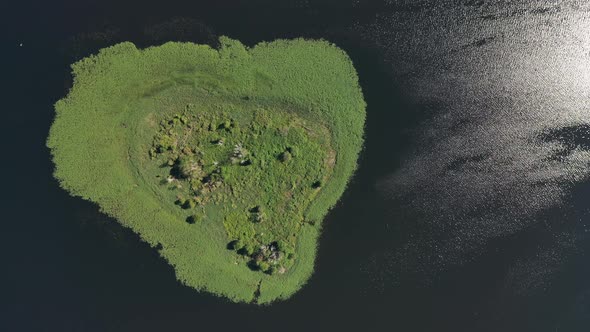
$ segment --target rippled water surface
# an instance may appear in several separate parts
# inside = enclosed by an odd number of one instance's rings
[[[9,277],[3,286],[1,322],[7,331],[88,331],[265,330],[288,331],[314,330],[469,331],[590,331],[590,268],[586,257],[590,246],[590,179],[590,2],[582,1],[393,0],[389,1],[233,1],[180,3],[58,0],[53,2],[27,1],[1,4],[0,11],[9,16],[2,21],[5,97],[3,141],[5,151],[2,210],[5,227],[3,275]],[[95,205],[68,196],[51,177],[52,167],[44,141],[53,116],[52,103],[64,96],[71,83],[67,64],[106,46],[127,39],[145,47],[173,39],[213,44],[217,35],[228,35],[251,45],[263,40],[294,37],[325,38],[346,49],[356,66],[368,106],[365,148],[359,160],[359,169],[342,199],[326,219],[315,273],[307,285],[290,300],[263,307],[237,304],[183,287],[175,281],[173,270],[134,235],[100,213]]]

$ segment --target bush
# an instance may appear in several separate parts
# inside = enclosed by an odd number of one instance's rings
[[[175,202],[176,205],[183,206],[186,204],[187,200],[181,197],[180,198],[179,196]]]
[[[294,249],[293,246],[286,241],[284,240],[277,240],[276,243],[279,251],[283,252],[288,255],[294,253]]]
[[[176,144],[176,140],[168,135],[161,135],[157,143],[157,147],[159,152],[164,152],[164,151],[172,149]]]
[[[287,162],[291,160],[292,158],[292,156],[290,152],[289,151],[285,151],[279,155],[279,160],[282,162]]]
[[[266,216],[261,207],[260,206],[256,206],[250,209],[249,208],[250,216],[250,220],[255,223],[259,223],[264,221],[266,217]]]
[[[295,158],[298,157],[299,153],[299,151],[297,147],[295,147],[291,146],[293,147],[289,147],[286,149],[291,155],[291,156]]]
[[[227,131],[230,131],[232,126],[231,120],[225,120],[220,124],[218,125],[218,129],[223,129]]]
[[[251,217],[251,220],[255,223],[260,223],[264,221],[265,219],[265,215],[261,212],[257,212],[259,213],[253,213]]]
[[[244,243],[242,240],[238,239],[238,240],[231,241],[228,245],[228,249],[232,250],[236,250],[237,251],[243,248],[244,247]]]
[[[245,256],[251,256],[256,252],[257,248],[256,246],[250,243],[245,243],[238,251],[238,253]]]
[[[204,174],[203,170],[201,166],[193,157],[189,156],[183,156],[178,158],[175,163],[173,168],[173,172],[180,178],[190,178],[197,179],[202,178]]]
[[[191,179],[189,182],[191,189],[196,192],[202,187],[202,183],[201,179]]]
[[[257,264],[260,270],[267,272],[269,270],[270,266],[271,265],[267,262],[263,260],[261,262],[260,260]]]
[[[200,218],[196,215],[192,215],[188,217],[187,217],[186,221],[188,221],[186,222],[190,224],[194,224],[199,221],[200,221]]]
[[[195,200],[191,199],[187,199],[182,206],[185,209],[191,209],[195,208],[197,204]]]
[[[273,265],[274,266],[270,266],[265,272],[271,275],[275,274],[277,271],[277,267]]]

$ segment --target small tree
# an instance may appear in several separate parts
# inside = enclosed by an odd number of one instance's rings
[[[188,221],[186,222],[190,224],[194,224],[199,221],[200,221],[200,218],[196,215],[192,215],[188,217],[187,217],[186,221]]]
[[[233,124],[231,120],[230,119],[226,119],[217,126],[217,129],[223,129],[221,130],[231,131]]]
[[[267,262],[263,260],[261,261],[259,261],[258,264],[257,264],[260,269],[261,270],[265,272],[269,270],[270,266],[271,265]]]
[[[279,159],[280,161],[285,163],[291,160],[292,158],[292,154],[288,151],[284,151],[279,155]]]
[[[242,249],[244,246],[244,241],[243,241],[240,239],[236,240],[235,240],[230,243],[230,248],[233,250],[237,250],[235,251]]]
[[[257,247],[250,243],[245,243],[238,251],[238,253],[243,255],[251,257],[256,251]]]
[[[298,157],[299,153],[299,152],[298,148],[294,146],[289,146],[291,147],[287,147],[286,150],[287,151],[291,154],[291,156],[295,158]]]
[[[176,201],[175,202],[176,205],[183,206],[185,205],[187,200],[184,198],[180,196],[178,196]]]
[[[152,147],[149,151],[150,160],[151,159],[153,159],[157,154],[158,153],[156,148],[154,147]]]
[[[182,206],[185,209],[192,209],[196,207],[196,201],[192,199],[187,199]]]
[[[273,265],[271,265],[265,272],[271,275],[275,274],[277,271],[277,267]]]
[[[264,213],[260,212],[258,213],[254,213],[252,217],[253,222],[258,223],[260,223],[264,221],[265,220],[265,216]]]
[[[261,207],[259,206],[255,206],[255,207],[250,209],[249,211],[251,214],[250,219],[251,217],[251,221],[257,223],[263,222],[265,219],[265,215]]]
[[[173,171],[180,177],[183,178],[202,178],[204,174],[203,170],[201,166],[193,157],[189,156],[182,156],[176,160]]]
[[[279,251],[283,252],[288,255],[294,253],[294,249],[292,245],[286,241],[284,240],[277,240],[276,243]]]
[[[165,152],[163,151],[169,150],[176,146],[176,140],[172,137],[166,134],[163,134],[158,138],[157,145],[158,152]]]

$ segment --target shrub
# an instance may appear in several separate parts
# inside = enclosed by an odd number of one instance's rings
[[[291,160],[292,158],[292,156],[290,152],[288,151],[283,151],[279,156],[279,160],[282,162],[287,162]]]
[[[271,265],[267,262],[263,260],[261,262],[260,260],[257,264],[260,269],[261,270],[265,272],[269,270],[270,266]]]
[[[196,178],[192,178],[189,183],[192,190],[196,192],[202,187],[202,183],[201,179]]]
[[[276,243],[279,251],[283,252],[288,255],[294,253],[294,249],[293,246],[286,241],[284,240],[277,240]]]
[[[291,155],[291,156],[295,158],[298,157],[299,153],[299,151],[297,147],[295,147],[291,146],[286,149]]]
[[[252,256],[256,251],[257,247],[254,245],[250,243],[245,243],[238,251],[238,253],[245,256]]]
[[[195,208],[197,204],[195,200],[191,199],[187,199],[182,206],[185,209],[191,209]]]
[[[186,222],[190,224],[194,224],[199,221],[200,221],[200,218],[196,215],[192,215],[188,217],[187,217],[186,221],[188,221]]]
[[[265,219],[265,215],[263,213],[259,212],[260,213],[256,213],[252,214],[252,221],[256,223],[260,223],[264,221]]]
[[[164,152],[164,151],[172,149],[176,144],[176,140],[168,135],[162,135],[159,137],[158,144],[157,142],[158,147],[157,147],[159,152]]]
[[[243,248],[244,247],[244,243],[242,240],[238,239],[237,240],[231,241],[228,245],[228,249],[232,250],[236,250],[237,251]]]
[[[248,210],[251,213],[250,218],[251,221],[257,223],[263,222],[264,221],[266,216],[265,215],[261,207],[260,206],[256,206]]]
[[[201,166],[193,157],[189,156],[182,156],[176,160],[174,166],[173,171],[178,177],[183,178],[199,178],[203,177],[203,170]]]
[[[149,151],[150,160],[151,159],[153,159],[157,154],[157,149],[154,147],[152,147]]]
[[[185,205],[187,200],[181,197],[178,197],[176,201],[175,202],[176,205],[183,206]]]
[[[230,131],[232,126],[231,120],[226,120],[219,124],[218,129],[223,129],[227,131]]]
[[[271,265],[265,272],[271,275],[275,274],[277,271],[277,267],[273,265]]]

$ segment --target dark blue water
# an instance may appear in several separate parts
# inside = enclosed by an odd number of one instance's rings
[[[590,246],[588,165],[590,160],[590,6],[582,1],[349,1],[227,1],[178,3],[145,1],[30,1],[1,4],[3,120],[2,199],[2,275],[0,331],[108,331],[265,330],[288,331],[310,330],[475,331],[588,331],[590,324],[590,271],[586,256]],[[359,168],[346,193],[325,220],[315,273],[307,285],[290,300],[263,307],[232,303],[177,284],[172,269],[133,234],[99,212],[95,205],[67,195],[51,176],[53,165],[44,144],[53,116],[52,104],[65,95],[71,84],[68,64],[101,48],[127,39],[145,47],[173,39],[214,44],[217,35],[227,35],[251,46],[260,41],[294,37],[327,38],[347,51],[355,63],[368,106],[365,148],[359,161]]]

